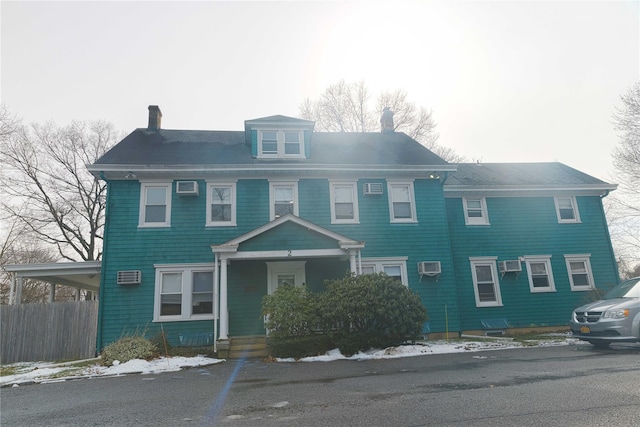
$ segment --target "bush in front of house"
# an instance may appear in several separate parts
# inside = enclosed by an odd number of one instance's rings
[[[426,311],[418,295],[384,273],[368,275],[349,275],[342,279],[326,282],[326,291],[315,295],[305,287],[281,286],[274,294],[263,297],[263,314],[267,317],[266,326],[269,331],[269,343],[272,356],[297,358],[322,354],[337,346],[343,354],[349,355],[372,348],[384,348],[415,340],[421,335],[423,323],[427,320]]]
[[[139,359],[150,360],[154,358],[158,355],[158,350],[155,344],[142,336],[126,336],[106,346],[101,353],[102,363],[107,366],[112,366],[116,360],[122,363],[135,359]]]
[[[423,325],[427,318],[426,310],[417,294],[397,281],[383,273],[356,276],[352,275],[326,283],[326,290],[320,297],[320,311],[322,315],[321,321],[325,330],[332,331],[336,334],[335,341],[343,354],[352,354],[358,351],[365,351],[371,348],[383,348],[399,345],[407,341],[413,341],[421,335]]]
[[[314,334],[314,335],[285,338],[269,338],[269,352],[272,357],[283,358],[293,358],[298,359],[306,357],[316,356],[322,354],[335,347],[332,334]]]
[[[279,287],[272,295],[268,295],[263,298],[262,308],[263,313],[266,317],[265,325],[268,331],[270,338],[275,339],[307,336],[311,335],[318,321],[316,307],[316,298],[314,294],[309,291],[305,285],[300,286],[284,285]]]

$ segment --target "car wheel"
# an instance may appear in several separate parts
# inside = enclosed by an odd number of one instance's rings
[[[610,342],[597,340],[592,340],[594,341],[589,341],[590,343],[591,344],[597,348],[601,349],[605,349],[609,348],[610,344]]]

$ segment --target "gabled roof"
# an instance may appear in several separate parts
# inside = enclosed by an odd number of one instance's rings
[[[346,248],[350,249],[363,247],[364,243],[347,237],[303,219],[294,215],[289,214],[280,217],[259,227],[220,245],[211,246],[216,253],[216,248],[225,253],[225,249],[237,249],[238,245],[277,227],[288,222],[291,222],[326,237],[334,240],[339,244],[341,248]]]
[[[616,185],[607,183],[559,162],[549,162],[545,163],[461,163],[455,172],[450,174],[445,181],[444,186],[445,195],[450,196],[461,193],[478,192],[488,192],[497,193],[546,191],[550,190],[571,192],[575,193],[581,191],[602,194],[616,189]]]
[[[298,118],[281,115],[274,115],[265,117],[253,119],[245,121],[245,125],[250,124],[260,125],[281,124],[285,123],[288,124],[294,124],[304,126],[309,126],[313,127],[315,122],[311,120],[300,119]]]
[[[312,133],[310,156],[305,159],[259,159],[252,157],[251,147],[245,144],[245,131],[160,130],[156,131],[141,128],[135,130],[88,168],[95,175],[110,178],[121,179],[130,171],[140,177],[144,174],[169,172],[176,177],[180,171],[200,174],[227,171],[263,172],[267,170],[282,170],[327,171],[338,170],[381,171],[388,174],[389,170],[401,171],[412,170],[423,172],[438,170],[455,170],[455,165],[451,165],[404,133],[339,133],[317,132]]]
[[[326,237],[335,241],[337,253],[341,254],[343,250],[354,249],[359,249],[364,247],[364,242],[354,240],[345,236],[322,227],[294,215],[288,214],[272,221],[251,231],[219,245],[212,245],[211,247],[213,252],[219,254],[237,254],[239,246],[243,243],[248,241],[269,231],[276,229],[284,224],[291,223],[298,225],[321,236]],[[314,250],[305,251],[305,256],[311,256]],[[329,252],[321,250],[316,253],[328,254]],[[267,257],[265,253],[261,252],[259,257]],[[277,255],[277,251],[272,251],[275,253],[270,256]],[[291,256],[291,250],[286,256]]]

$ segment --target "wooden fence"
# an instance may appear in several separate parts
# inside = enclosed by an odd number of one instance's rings
[[[70,360],[91,358],[95,356],[98,312],[98,301],[79,301],[42,304],[0,305],[0,363],[5,364],[19,362]]]

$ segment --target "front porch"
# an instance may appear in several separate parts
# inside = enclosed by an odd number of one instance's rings
[[[262,297],[273,292],[285,282],[296,286],[306,284],[310,289],[320,290],[326,279],[340,278],[349,272],[362,273],[360,252],[365,243],[353,240],[291,215],[286,215],[233,240],[211,247],[215,257],[214,268],[214,288],[219,297],[216,305],[218,309],[217,352],[228,352],[235,355],[231,337],[266,336],[261,310]],[[236,349],[243,349],[242,341],[237,341]]]

